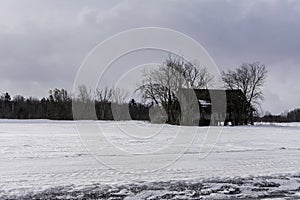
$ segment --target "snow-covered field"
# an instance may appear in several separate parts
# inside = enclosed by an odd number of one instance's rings
[[[51,198],[70,199],[74,198],[115,199],[196,199],[273,198],[300,199],[300,125],[283,124],[279,125],[260,124],[256,126],[230,127],[223,127],[220,137],[210,137],[209,133],[218,136],[220,128],[216,127],[182,127],[166,125],[150,124],[146,122],[96,122],[88,121],[75,123],[70,121],[26,120],[0,120],[0,199],[24,198],[28,199]],[[206,145],[208,154],[202,152]],[[77,124],[83,124],[80,128]],[[98,130],[94,129],[97,125]]]

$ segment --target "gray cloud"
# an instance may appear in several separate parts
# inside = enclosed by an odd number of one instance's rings
[[[296,0],[273,0],[243,1],[235,0],[213,1],[209,0],[197,1],[128,1],[72,1],[72,4],[60,0],[38,1],[30,1],[0,0],[0,92],[8,91],[14,94],[20,93],[24,95],[43,96],[47,94],[47,90],[56,87],[64,87],[70,89],[79,66],[86,55],[97,44],[113,34],[132,28],[147,26],[158,26],[178,30],[194,38],[206,48],[221,69],[226,69],[237,66],[243,62],[261,61],[267,65],[270,72],[265,89],[265,97],[263,108],[277,114],[284,110],[300,106],[298,102],[300,98],[299,83],[298,79],[300,59],[298,55],[300,51],[300,2]]]

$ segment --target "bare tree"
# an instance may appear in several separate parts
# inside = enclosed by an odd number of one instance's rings
[[[195,63],[185,61],[182,57],[176,56],[169,56],[162,65],[159,65],[157,69],[144,70],[143,75],[143,79],[142,83],[137,89],[142,92],[143,97],[145,100],[149,100],[158,105],[161,105],[165,110],[167,114],[169,123],[179,123],[178,113],[179,107],[176,95],[177,95],[179,90],[183,88],[188,88],[199,89],[207,87],[208,83],[214,78],[210,75],[205,67],[201,67]]]
[[[260,105],[261,100],[263,100],[263,95],[262,88],[265,82],[267,75],[267,70],[265,65],[258,62],[252,63],[244,63],[239,67],[233,70],[228,70],[227,72],[223,71],[221,77],[224,83],[225,88],[230,89],[240,89],[243,93],[248,103],[248,110],[251,118],[251,122],[253,123],[252,114],[254,108]]]
[[[129,93],[123,89],[119,88],[114,88],[104,87],[106,88],[102,89],[97,88],[95,92],[96,98],[97,101],[102,102],[110,102],[119,103],[119,104],[127,102],[127,99],[129,95]]]
[[[82,85],[78,86],[78,94],[77,96],[78,100],[82,102],[83,103],[89,103],[93,102],[94,99],[93,96],[91,89],[88,89],[85,85]]]
[[[102,89],[96,89],[95,93],[96,97],[96,101],[95,102],[97,111],[97,115],[99,119],[109,119],[114,118],[112,119],[119,120],[130,119],[127,100],[128,100],[129,93],[127,92],[123,89],[117,88],[112,88],[106,87]]]
[[[111,110],[112,91],[112,89],[108,87],[106,87],[102,89],[97,88],[95,92],[95,103],[97,115],[98,119],[103,120],[112,119]]]
[[[126,90],[119,88],[114,88],[113,90],[112,88],[112,92],[111,96],[112,94],[111,98],[113,103],[122,104],[126,103],[128,99],[127,99],[129,95],[129,94]]]
[[[129,120],[131,119],[129,111],[129,107],[128,100],[129,93],[123,89],[117,88],[113,88],[112,91],[112,102],[111,107],[114,119],[117,120]]]
[[[111,88],[105,87],[106,88],[102,89],[97,88],[95,94],[96,92],[96,100],[100,102],[110,102],[112,99],[113,94],[113,90]]]
[[[209,83],[215,78],[211,75],[209,73],[206,67],[201,67],[195,60],[193,63],[189,62],[184,64],[183,72],[183,76],[186,82],[186,83],[185,87],[187,88],[200,89],[207,88]]]
[[[89,89],[84,85],[80,85],[78,88],[76,98],[74,99],[72,104],[73,114],[74,119],[81,119],[96,120],[97,118],[95,111],[95,104],[92,91]]]

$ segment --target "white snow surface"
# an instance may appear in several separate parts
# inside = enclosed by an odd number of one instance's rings
[[[300,126],[287,124],[281,126],[266,124],[257,124],[257,126],[225,127],[215,145],[211,144],[212,150],[205,158],[199,159],[199,152],[208,131],[218,129],[217,127],[181,127],[168,125],[150,124],[146,122],[125,121],[121,122],[103,121],[84,121],[86,125],[99,125],[103,135],[99,137],[97,153],[91,154],[87,149],[89,145],[80,139],[83,133],[79,134],[74,121],[24,120],[0,120],[0,198],[15,195],[19,196],[36,193],[57,187],[70,187],[74,190],[88,187],[94,184],[107,185],[145,184],[159,182],[184,181],[203,182],[203,180],[225,180],[229,178],[236,178],[263,177],[296,177],[300,172]],[[300,185],[300,180],[295,178],[283,183],[280,187],[296,190]],[[176,141],[179,131],[184,137],[184,133],[189,139],[193,135],[194,141],[186,140]],[[137,199],[143,195],[162,192],[157,190],[155,191],[144,191],[137,195]],[[223,194],[236,190],[231,188],[225,188]],[[214,198],[222,194],[215,194]],[[299,195],[299,191],[295,195]]]

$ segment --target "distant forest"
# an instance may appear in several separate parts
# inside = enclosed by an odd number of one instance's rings
[[[21,95],[17,95],[12,98],[8,92],[0,96],[0,118],[13,119],[40,119],[63,120],[73,120],[72,107],[72,101],[75,101],[79,103],[83,103],[86,101],[86,97],[74,98],[64,89],[56,89],[49,91],[49,96],[39,99],[33,97],[25,98]],[[132,120],[149,120],[149,110],[152,104],[146,104],[138,103],[133,99],[129,102],[120,101],[118,102],[112,100],[111,96],[113,96],[110,90],[106,89],[98,92],[98,97],[93,100],[98,121],[99,120],[114,120],[111,104],[118,104],[118,106],[129,109],[129,113]],[[294,109],[294,110],[287,112],[283,115],[272,115],[270,112],[262,117],[255,117],[255,121],[264,122],[300,122],[300,109]],[[82,93],[87,95],[87,91]]]
[[[298,108],[280,115],[273,115],[269,113],[265,115],[262,117],[258,117],[257,116],[256,121],[263,122],[300,122],[300,108]]]
[[[85,88],[85,93],[81,93],[86,98],[72,98],[70,94],[64,89],[56,89],[49,91],[49,96],[41,99],[34,98],[32,97],[28,98],[18,95],[12,98],[9,93],[4,93],[0,98],[0,118],[13,119],[40,119],[63,120],[73,120],[72,107],[72,101],[75,101],[77,103],[86,103],[87,90]],[[129,103],[119,102],[113,102],[109,100],[109,96],[111,91],[103,90],[99,96],[102,97],[102,100],[98,99],[94,99],[92,100],[95,107],[96,114],[98,120],[114,120],[111,105],[117,103],[119,107],[125,107],[129,108],[131,119],[136,120],[149,120],[149,105],[145,105],[138,103],[133,99]],[[105,98],[102,94],[106,94]],[[86,119],[83,116],[82,119]]]

